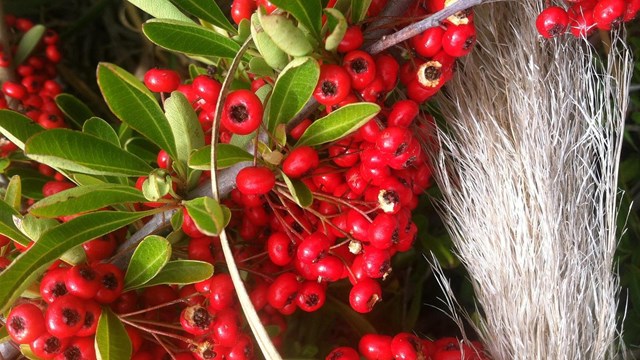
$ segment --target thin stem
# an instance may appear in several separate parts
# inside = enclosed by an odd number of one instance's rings
[[[137,328],[147,333],[160,335],[179,340],[189,344],[197,345],[197,342],[189,338],[171,333],[169,333],[142,325],[138,322],[133,320],[128,320],[119,316],[120,321],[124,323]]]
[[[174,354],[173,353],[159,337],[159,336],[153,333],[152,334],[152,335],[159,345],[163,347],[165,351],[169,354],[170,357],[174,360],[176,359]]]
[[[194,293],[187,297],[160,304],[152,307],[128,313],[118,315],[121,317],[128,317],[137,315],[141,314],[158,309],[169,306],[179,303],[184,302],[186,302],[187,299],[192,296],[199,295],[198,293]]]

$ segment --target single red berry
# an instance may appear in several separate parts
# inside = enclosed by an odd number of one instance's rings
[[[360,356],[356,350],[350,347],[338,347],[331,351],[325,358],[325,360],[360,360]]]
[[[69,269],[65,281],[66,288],[70,294],[82,299],[90,299],[95,296],[100,287],[100,283],[97,272],[89,265],[76,265]]]
[[[368,240],[373,247],[384,250],[389,248],[399,241],[399,224],[395,215],[384,213],[379,213],[372,222],[368,230]]]
[[[282,170],[289,178],[299,178],[311,171],[313,171],[319,164],[319,156],[316,150],[309,146],[299,146],[292,150],[283,161],[282,166]]]
[[[624,18],[627,8],[626,0],[599,0],[593,9],[593,16],[598,28],[602,30],[608,30],[619,25]]]
[[[49,333],[59,338],[66,338],[75,335],[82,327],[84,323],[85,307],[81,299],[69,294],[67,294],[57,299],[47,307],[45,314],[45,323]]]
[[[27,344],[34,340],[46,332],[44,321],[44,316],[41,309],[37,306],[31,303],[23,303],[13,307],[6,319],[6,329],[8,333],[15,342],[19,344]]]
[[[238,24],[244,19],[250,20],[251,15],[257,8],[255,0],[233,0],[231,8],[231,16],[234,22]]]
[[[552,38],[561,35],[565,33],[569,24],[569,17],[566,10],[557,6],[546,7],[536,18],[536,27],[540,35],[546,38]]]
[[[217,101],[220,94],[221,88],[221,84],[216,80],[206,75],[199,75],[194,78],[192,83],[192,87],[197,96],[204,100],[207,104],[211,104],[215,105]],[[208,111],[215,110],[215,106],[214,108],[209,109]]]
[[[52,129],[65,127],[65,123],[63,117],[56,114],[52,114],[44,112],[42,112],[38,117],[36,122],[44,128],[47,129]]]
[[[359,280],[352,288],[349,295],[349,301],[351,308],[360,313],[368,313],[374,308],[375,304],[382,300],[382,291],[379,283],[373,279],[365,277]]]
[[[407,128],[401,127],[390,126],[380,132],[380,134],[376,142],[376,149],[383,153],[392,155],[393,156],[397,156],[405,152],[412,138],[412,133]]]
[[[326,298],[326,289],[324,285],[319,283],[315,281],[306,281],[300,285],[300,287],[296,299],[297,306],[302,310],[306,312],[311,312],[315,311],[319,309],[324,305]]]
[[[237,341],[241,333],[237,312],[232,309],[227,309],[217,313],[212,328],[213,338],[216,343],[226,348],[232,347]]]
[[[425,357],[422,342],[416,335],[404,332],[395,335],[392,339],[390,347],[395,359],[398,360],[417,360]]]
[[[373,57],[365,51],[357,50],[353,50],[346,54],[343,59],[343,66],[351,78],[351,84],[353,89],[358,90],[362,90],[368,86],[376,77],[376,66]]]
[[[189,215],[188,211],[185,206],[183,209],[183,220],[181,228],[184,233],[188,236],[192,238],[199,238],[205,236],[197,227],[191,216]]]
[[[50,181],[45,183],[42,189],[43,194],[46,198],[47,197],[65,190],[75,187],[75,185],[74,184],[67,181]]]
[[[92,263],[109,258],[114,254],[117,247],[117,239],[113,236],[106,235],[101,237],[88,241],[82,244],[82,248],[84,249],[88,262]]]
[[[375,279],[380,278],[384,278],[392,271],[390,259],[390,254],[388,250],[382,250],[372,247],[367,247],[364,252],[363,257],[363,265],[365,272],[367,276]]]
[[[628,22],[634,19],[640,11],[640,0],[631,0],[627,2],[627,9],[624,16],[624,22]]]
[[[92,360],[96,359],[96,352],[94,344],[95,340],[91,337],[75,337],[71,339],[69,344],[63,352],[55,357],[54,360]]]
[[[214,238],[210,237],[203,236],[203,237],[192,238],[189,240],[188,251],[188,258],[192,260],[196,260],[205,261],[214,264],[216,261],[216,257],[217,253],[215,247],[215,243]]]
[[[329,282],[333,282],[337,281],[341,279],[344,273],[344,269],[345,265],[338,257],[331,255],[327,255],[312,265],[311,270],[314,276],[318,281]]]
[[[226,360],[250,360],[254,358],[254,353],[253,344],[250,338],[246,334],[241,334],[235,344],[230,348],[225,357]]]
[[[251,167],[247,167],[240,170],[236,177],[236,186],[240,192],[246,195],[261,195],[269,193],[275,185],[275,175],[270,169],[260,166],[253,166]]]
[[[303,119],[299,124],[289,131],[289,134],[293,140],[298,140],[306,130],[312,123],[313,122],[309,119]]]
[[[164,92],[168,93],[173,91],[177,89],[180,84],[180,76],[176,71],[168,69],[162,69],[155,68],[148,70],[145,74],[144,79],[144,83],[146,87],[150,90],[154,92]]]
[[[124,275],[121,269],[114,265],[109,263],[103,263],[95,265],[95,269],[99,275],[99,278],[101,282],[101,287],[98,291],[94,299],[99,303],[104,304],[108,304],[116,300],[122,292],[124,285]]]
[[[331,243],[328,237],[320,232],[316,232],[304,238],[304,239],[298,246],[296,254],[297,259],[302,262],[308,264],[315,263],[327,255],[330,247]]]
[[[275,264],[279,266],[286,266],[291,262],[296,251],[295,248],[295,244],[291,240],[288,235],[283,232],[278,231],[271,234],[268,239],[266,245],[270,260]]]
[[[354,25],[347,28],[343,38],[337,47],[337,51],[341,53],[347,53],[351,51],[355,50],[361,47],[364,41],[363,33],[360,27],[356,25]]]
[[[270,14],[277,10],[277,6],[273,5],[269,0],[256,0],[256,5],[260,7],[260,6],[264,8],[267,14]]]
[[[411,39],[411,43],[414,50],[420,55],[424,57],[429,58],[435,55],[441,50],[442,46],[442,41],[445,31],[445,29],[439,26],[437,26],[428,29],[416,36]]]
[[[85,311],[83,324],[76,334],[76,336],[81,337],[91,336],[94,335],[97,329],[98,321],[102,312],[102,307],[96,302],[92,300],[84,302]]]
[[[214,318],[205,307],[198,305],[194,305],[184,308],[180,315],[180,323],[183,329],[190,334],[197,336],[203,335],[211,331]]]
[[[351,90],[351,78],[348,72],[341,66],[332,64],[322,64],[319,79],[313,94],[314,98],[321,104],[327,106],[331,106],[339,103],[347,97]]]
[[[593,33],[597,29],[595,20],[593,14],[593,6],[587,7],[582,3],[577,3],[569,8],[568,12],[569,20],[569,28],[572,34],[576,37],[587,37]]]
[[[358,349],[361,355],[367,360],[393,360],[393,355],[391,351],[391,342],[392,338],[390,336],[374,334],[366,334],[360,338]]]
[[[461,57],[467,55],[472,50],[476,40],[476,29],[472,22],[471,24],[455,26],[449,26],[443,35],[442,46],[444,51],[451,56],[456,57]]]
[[[40,283],[40,293],[43,299],[46,302],[50,304],[56,299],[68,293],[68,289],[66,287],[66,280],[68,272],[68,268],[56,268],[46,272],[42,279]]]
[[[21,84],[16,82],[10,81],[5,81],[2,85],[2,92],[6,95],[10,97],[15,99],[22,100],[26,98],[28,94],[27,89]]]
[[[30,343],[30,348],[34,355],[42,359],[52,359],[56,356],[62,353],[67,348],[69,344],[71,339],[67,338],[60,338],[50,334],[45,331],[44,333]]]
[[[371,222],[367,217],[360,212],[354,209],[349,209],[347,212],[347,229],[348,233],[356,239],[362,241],[368,241],[368,233]]]
[[[159,167],[164,169],[171,170],[171,165],[172,161],[168,153],[164,150],[160,150],[158,153],[156,161]]]
[[[333,163],[343,168],[350,168],[354,166],[359,160],[359,141],[354,141],[354,137],[347,137],[339,140],[329,147],[329,155]]]
[[[384,87],[384,91],[388,92],[394,89],[398,80],[400,66],[397,60],[392,56],[383,52],[382,54],[378,54],[375,58],[376,67],[378,76],[381,78]]]
[[[235,289],[230,274],[219,274],[213,276],[210,281],[210,285],[209,304],[210,308],[219,311],[232,307],[236,300]]]
[[[277,277],[269,287],[267,299],[269,304],[274,308],[279,310],[293,305],[295,311],[296,298],[300,285],[295,274],[291,272],[285,272]]]
[[[359,93],[363,100],[368,102],[381,103],[384,99],[387,93],[385,89],[385,85],[381,77],[377,76],[371,83],[362,90]]]
[[[261,125],[263,114],[263,106],[259,98],[249,90],[241,89],[232,92],[228,94],[224,102],[224,106],[221,121],[223,127],[235,134],[244,135],[249,134],[256,130]]]

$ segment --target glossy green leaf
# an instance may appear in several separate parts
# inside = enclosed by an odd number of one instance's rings
[[[79,99],[73,95],[64,93],[56,96],[55,101],[59,109],[63,112],[67,119],[77,126],[77,128],[81,128],[86,120],[92,117],[93,113],[89,107],[83,102]]]
[[[40,199],[43,197],[42,190],[44,184],[52,179],[45,176],[40,173],[35,169],[31,168],[14,167],[7,169],[6,174],[8,177],[19,175],[21,179],[21,188],[22,196],[31,199]]]
[[[190,172],[187,165],[190,155],[193,150],[201,148],[205,145],[204,134],[196,114],[187,98],[180,92],[174,91],[169,98],[165,100],[165,112],[171,128],[173,132],[173,136],[176,142],[175,146],[177,151],[177,155],[174,159],[174,169],[186,179]]]
[[[284,52],[292,56],[304,56],[310,54],[313,50],[312,46],[301,29],[300,29],[289,19],[285,15],[275,14],[273,15],[264,15],[260,16],[260,22],[264,30],[275,44]]]
[[[181,21],[192,22],[190,18],[183,13],[174,5],[168,0],[127,0],[132,4],[149,14],[156,18],[172,19]]]
[[[312,36],[319,40],[321,39],[320,31],[321,27],[322,7],[319,0],[272,0],[271,3],[293,15],[296,19],[301,24],[310,32]]]
[[[113,360],[130,359],[132,351],[132,344],[124,325],[115,313],[108,306],[104,306],[98,322],[95,337],[95,342],[96,358],[99,360]]]
[[[250,20],[245,18],[243,19],[242,19],[238,25],[238,33],[237,35],[233,37],[233,40],[239,43],[244,43],[246,40],[251,34],[251,27]]]
[[[4,109],[0,111],[0,133],[20,148],[24,150],[24,143],[32,136],[40,132],[44,131],[44,128],[27,117],[14,111]]]
[[[325,49],[328,51],[335,51],[342,40],[345,34],[348,27],[347,21],[342,13],[336,9],[332,8],[328,8],[324,10],[327,16],[327,24],[331,30],[330,35],[326,37],[325,44]]]
[[[45,198],[37,202],[29,208],[29,212],[34,215],[44,217],[55,217],[83,213],[100,209],[108,206],[129,203],[145,202],[146,200],[142,194],[138,189],[126,185],[106,184],[80,186],[69,189],[63,191]]]
[[[357,103],[347,105],[312,123],[303,134],[298,141],[296,146],[306,145],[311,146],[319,145],[340,139],[355,131],[373,117],[380,111],[380,107],[373,103]]]
[[[320,70],[319,64],[315,59],[308,57],[294,59],[292,62],[283,69],[275,83],[268,105],[268,120],[267,127],[270,133],[273,133],[278,124],[286,124],[301,110],[311,97],[318,81]]]
[[[216,151],[217,169],[221,169],[229,167],[243,161],[252,161],[254,156],[243,149],[231,144],[220,144],[220,143],[216,145]],[[210,170],[211,166],[211,145],[205,146],[192,153],[189,162],[189,166],[194,169],[205,170]]]
[[[11,178],[6,188],[5,195],[4,199],[7,204],[19,212],[21,207],[22,193],[22,184],[21,179],[19,175],[15,175],[11,177]]]
[[[143,31],[147,38],[157,45],[166,49],[183,53],[188,55],[210,57],[234,58],[241,46],[232,40],[214,31],[192,23],[183,22],[172,20],[163,20],[153,19],[146,22],[143,26]]]
[[[183,285],[190,284],[209,279],[213,274],[214,269],[212,264],[203,261],[189,260],[176,260],[174,261],[169,261],[155,277],[146,283],[146,286],[153,286],[163,284],[170,284]]]
[[[283,173],[282,175],[284,180],[288,188],[290,193],[297,204],[303,208],[309,207],[313,202],[313,196],[309,188],[301,181],[297,179],[291,179]]]
[[[278,47],[268,34],[264,30],[260,22],[258,14],[254,13],[251,18],[251,32],[253,41],[260,54],[263,56],[264,60],[268,66],[274,69],[282,69],[288,64],[288,57],[286,53]]]
[[[26,246],[31,240],[23,234],[16,226],[14,220],[14,216],[20,218],[21,216],[18,211],[17,211],[3,200],[0,200],[0,234],[4,235],[17,242],[21,244]]]
[[[171,255],[171,244],[163,237],[155,235],[150,235],[141,241],[136,248],[133,254],[125,275],[125,291],[132,289],[141,287],[150,280],[156,276],[169,260]]]
[[[368,10],[372,0],[352,0],[351,7],[351,23],[356,24],[360,22],[366,18]]]
[[[33,136],[26,142],[25,153],[32,159],[55,168],[60,168],[83,173],[97,175],[130,176],[143,176],[153,169],[141,159],[110,143],[94,136],[66,129],[51,129]]]
[[[114,128],[104,120],[98,117],[91,117],[82,125],[82,130],[84,133],[92,135],[120,147],[120,140]]]
[[[169,124],[154,95],[135,77],[118,66],[107,63],[102,63],[97,67],[98,83],[104,97],[112,112],[130,128],[134,129],[164,150],[172,157],[176,157],[175,141]]]
[[[4,289],[0,294],[0,312],[4,312],[13,302],[50,264],[61,256],[67,251],[87,241],[109,233],[151,214],[150,212],[109,212],[105,211],[82,215],[47,231],[40,238],[31,248],[16,258],[0,275],[0,289]]]
[[[218,5],[215,0],[173,0],[174,3],[187,12],[199,18],[223,29],[233,34],[237,32],[236,28],[231,24]]]
[[[18,45],[14,59],[14,64],[17,65],[21,64],[25,60],[26,60],[33,51],[40,43],[40,41],[46,29],[43,25],[37,24],[27,31],[22,37]]]
[[[184,202],[184,204],[189,214],[193,220],[197,228],[204,234],[211,236],[218,236],[220,233],[228,223],[230,219],[230,213],[228,209],[220,204],[212,198],[208,197],[201,197]]]

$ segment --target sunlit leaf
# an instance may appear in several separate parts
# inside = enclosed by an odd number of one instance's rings
[[[131,289],[137,288],[142,286],[157,275],[169,260],[171,253],[171,244],[165,238],[155,235],[151,235],[142,240],[136,248],[127,269],[125,276],[125,291]]]
[[[188,260],[176,260],[174,261],[169,261],[156,276],[145,284],[145,286],[153,286],[162,284],[183,285],[190,284],[205,280],[211,277],[214,271],[213,265],[204,261]]]
[[[297,146],[305,145],[310,146],[318,145],[337,140],[355,131],[378,113],[381,109],[378,105],[371,103],[356,103],[344,106],[332,112],[328,115],[322,118],[317,120],[309,126],[298,141]]]
[[[98,360],[111,360],[130,359],[132,351],[132,344],[124,325],[117,315],[113,313],[109,306],[105,306],[102,310],[98,323],[95,336],[95,342],[96,356]]]
[[[60,216],[78,214],[96,210],[112,205],[141,202],[147,201],[138,189],[126,185],[106,184],[92,185],[80,186],[65,190],[45,198],[37,202],[29,208],[29,212],[34,215],[44,217],[56,217]]]

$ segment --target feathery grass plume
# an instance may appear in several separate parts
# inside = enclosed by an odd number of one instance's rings
[[[456,77],[438,101],[447,125],[438,131],[438,150],[433,156],[436,178],[443,195],[441,210],[460,257],[469,272],[483,314],[478,331],[493,359],[500,360],[523,359],[603,359],[615,357],[621,347],[615,325],[619,282],[614,267],[618,205],[617,172],[632,64],[629,52],[618,34],[612,34],[613,44],[606,59],[599,59],[593,48],[585,41],[566,36],[550,40],[541,39],[535,29],[535,18],[543,7],[543,0],[492,3],[477,9],[478,48],[462,62]]]

